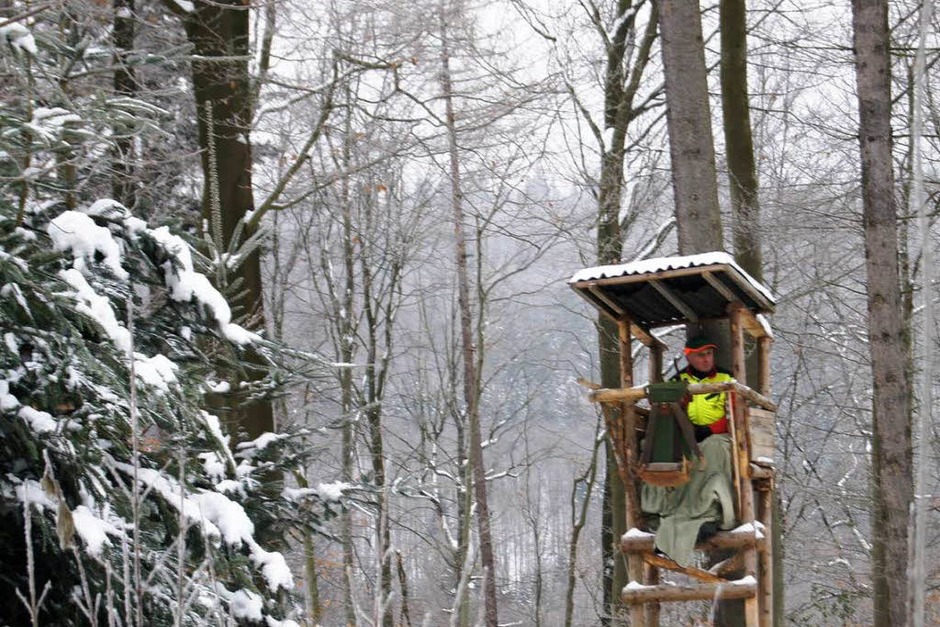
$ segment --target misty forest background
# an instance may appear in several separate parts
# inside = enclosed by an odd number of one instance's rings
[[[597,314],[565,285],[575,270],[599,264],[599,232],[612,191],[622,261],[679,254],[662,56],[650,1],[443,0],[211,2],[203,0],[0,0],[0,302],[3,436],[2,572],[4,624],[472,625],[484,622],[486,544],[479,535],[481,495],[491,535],[500,625],[612,624],[601,530],[606,467],[602,420],[578,380],[599,381]],[[777,405],[777,486],[781,508],[785,621],[807,625],[872,624],[872,389],[852,6],[846,3],[755,0],[747,4],[747,85],[759,203],[756,218],[763,281],[775,295],[772,396]],[[910,381],[930,369],[922,286],[934,284],[912,195],[922,180],[931,247],[937,236],[940,97],[936,16],[928,29],[924,81],[914,83],[921,5],[900,0],[889,7],[898,272]],[[690,104],[711,112],[725,250],[738,253],[722,118],[718,2],[699,5],[710,97]],[[938,500],[928,499],[927,617],[940,621]],[[931,423],[922,442],[930,495],[937,487],[937,429]],[[669,625],[709,620],[709,605],[663,610]],[[99,235],[64,243],[55,236],[63,215]],[[231,320],[259,335],[238,336],[212,290],[191,287],[207,278],[231,303]],[[660,330],[677,360],[685,329]],[[921,391],[897,423],[909,436]],[[915,130],[914,85],[922,88],[920,127]],[[141,369],[158,361],[162,378],[145,379]],[[472,478],[485,470],[485,496]]]

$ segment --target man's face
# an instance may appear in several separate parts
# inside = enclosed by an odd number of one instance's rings
[[[714,349],[708,348],[689,354],[687,358],[688,363],[696,370],[707,373],[711,371],[714,367]]]

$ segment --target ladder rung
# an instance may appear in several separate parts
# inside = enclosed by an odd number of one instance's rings
[[[706,583],[679,585],[670,584],[644,585],[632,582],[622,589],[621,599],[625,604],[638,604],[659,601],[686,601],[722,599],[738,599],[755,598],[757,591],[757,583],[753,577],[749,576],[739,580],[732,581],[725,583]]]
[[[696,550],[708,551],[724,549],[747,548],[761,546],[767,539],[762,525],[755,523],[760,533],[756,535],[753,528],[745,530],[719,531],[703,542],[697,543]],[[634,529],[623,535],[621,542],[621,550],[626,553],[648,553],[654,550],[655,533],[641,532]]]

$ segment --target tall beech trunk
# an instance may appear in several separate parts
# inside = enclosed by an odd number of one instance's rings
[[[736,262],[755,279],[763,280],[761,236],[759,220],[760,213],[757,177],[753,144],[748,91],[747,50],[747,13],[745,0],[721,0],[719,7],[721,60],[720,72],[722,115],[732,214],[732,240]],[[775,621],[783,622],[783,587],[781,554],[779,550],[782,545],[781,526],[775,523],[772,527],[773,540],[774,608]],[[725,600],[720,602],[717,609],[716,625],[736,625],[745,623],[744,601]],[[758,354],[755,350],[748,356],[746,364],[747,382],[758,381]],[[776,501],[772,507],[778,512]]]
[[[909,512],[913,502],[913,471],[909,389],[910,374],[906,367],[904,323],[902,319],[898,253],[899,249],[894,178],[892,163],[891,99],[888,14],[887,0],[853,0],[854,45],[859,113],[859,132],[869,325],[868,338],[873,381],[872,418],[872,575],[874,591],[875,626],[904,625],[907,619],[908,581],[906,577],[909,556],[908,545]]]
[[[760,212],[748,93],[746,0],[720,0],[720,34],[721,52],[720,75],[723,126],[732,210],[732,238],[736,262],[755,279],[762,280],[762,256],[759,217]]]
[[[723,246],[722,229],[718,198],[716,168],[699,2],[695,0],[658,0],[667,107],[667,119],[680,253],[687,254],[720,250]]]
[[[694,0],[657,0],[662,41],[661,45],[664,69],[668,127],[679,250],[684,255],[723,250],[723,235],[717,188],[717,178],[700,11],[698,2]],[[706,333],[719,343],[717,362],[722,365],[730,362],[730,330],[726,323],[708,322],[689,333]]]
[[[717,191],[717,178],[707,83],[707,78],[699,3],[691,0],[659,1],[669,131],[679,248],[681,254],[694,254],[724,249],[721,215]],[[729,324],[725,320],[689,325],[688,335],[704,333],[718,343],[717,364],[728,368],[731,360],[731,337]],[[741,601],[720,600],[717,604],[714,620],[717,626],[744,625],[744,607]],[[715,563],[727,557],[721,551],[709,555],[710,562]],[[746,84],[743,88],[746,108]]]

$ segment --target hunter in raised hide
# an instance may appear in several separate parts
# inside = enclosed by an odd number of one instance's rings
[[[642,481],[641,506],[656,533],[655,548],[683,567],[690,565],[696,541],[703,529],[731,529],[735,526],[732,475],[732,443],[728,428],[730,415],[727,392],[691,395],[684,393],[687,384],[730,382],[734,377],[715,366],[715,343],[703,337],[693,337],[686,343],[685,354],[689,365],[677,374],[670,383],[649,385],[651,412],[638,473]]]

